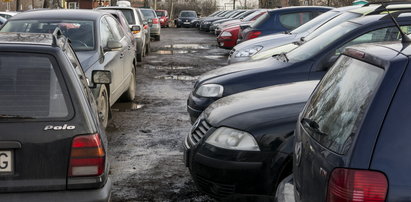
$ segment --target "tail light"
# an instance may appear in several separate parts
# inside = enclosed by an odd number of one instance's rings
[[[153,24],[159,24],[159,19],[157,18],[153,18],[152,21]]]
[[[329,183],[328,187],[327,200],[329,202],[354,202],[358,201],[365,202],[381,202],[385,201],[386,196],[388,188],[388,184],[387,179],[383,173],[375,171],[346,169],[342,168],[337,168],[332,172]]]
[[[247,40],[251,39],[256,38],[261,34],[261,31],[251,31],[247,34],[246,38]]]
[[[98,176],[104,173],[105,167],[105,153],[99,134],[94,134],[90,135],[83,135],[75,137],[72,142],[70,161],[69,171],[68,175],[71,177],[80,176]]]

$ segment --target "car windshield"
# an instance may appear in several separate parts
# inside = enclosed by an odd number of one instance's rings
[[[194,12],[181,12],[180,15],[180,17],[197,17],[196,13]]]
[[[155,12],[152,10],[145,9],[141,9],[141,11],[147,20],[148,19],[156,18]]]
[[[12,20],[14,21],[9,21],[1,28],[0,32],[17,32],[40,33],[53,33],[56,28],[59,28],[65,36],[71,40],[73,49],[76,51],[89,51],[95,49],[94,21],[64,20]]]
[[[304,41],[308,41],[316,37],[338,25],[351,19],[353,19],[361,16],[361,14],[357,13],[350,12],[346,12],[330,20],[326,23],[319,27],[314,31],[305,37]]]
[[[19,119],[29,118],[32,119],[37,118],[68,117],[68,110],[60,84],[59,80],[54,70],[53,64],[48,57],[37,55],[21,53],[3,53],[0,53],[0,119],[4,118]]]
[[[361,25],[350,22],[346,22],[337,26],[317,37],[305,43],[304,44],[288,53],[287,54],[288,59],[292,61],[301,61],[306,60],[317,54],[325,48],[329,46],[330,44],[346,34],[347,33],[359,27]]]
[[[307,31],[317,27],[327,21],[342,13],[335,11],[329,11],[327,12],[322,14],[318,16],[304,24],[291,31],[290,33],[294,34],[303,33]]]
[[[163,11],[156,11],[156,15],[159,17],[161,17],[165,16],[165,12]]]

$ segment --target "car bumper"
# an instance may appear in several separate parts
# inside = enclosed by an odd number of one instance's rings
[[[235,151],[218,148],[208,144],[203,141],[199,143],[198,149],[194,147],[190,148],[187,138],[184,145],[185,151],[185,158],[186,166],[188,166],[194,181],[199,190],[215,198],[220,199],[231,198],[237,195],[269,195],[272,191],[274,177],[270,173],[270,162],[274,152],[259,152]]]
[[[230,57],[228,57],[228,64],[232,64],[236,63],[249,61],[251,57],[235,57],[234,55]]]
[[[290,175],[282,180],[278,186],[277,189],[275,197],[277,202],[295,202],[294,190],[293,175]]]
[[[161,29],[159,24],[155,24],[157,25],[152,25],[154,26],[150,28],[150,36],[156,36],[160,35]]]
[[[218,46],[221,48],[226,48],[230,49],[234,47],[236,44],[236,40],[234,40],[228,37],[226,38],[222,37],[218,37],[217,40]]]
[[[212,103],[216,100],[209,98],[198,97],[192,94],[191,92],[187,101],[187,110],[189,114],[192,125],[193,124],[204,110]]]
[[[209,29],[211,25],[212,24],[200,24],[200,30],[207,31],[209,31]]]
[[[0,201],[6,201],[10,202],[19,201],[50,201],[69,202],[73,201],[80,202],[85,202],[110,201],[111,195],[111,191],[112,185],[110,177],[106,182],[105,186],[99,189],[79,190],[56,191],[40,192],[31,192],[9,193],[0,193]]]

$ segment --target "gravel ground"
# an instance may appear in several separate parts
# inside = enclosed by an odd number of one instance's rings
[[[157,42],[152,41],[152,53],[144,59],[145,63],[140,63],[136,71],[137,87],[137,96],[133,103],[116,103],[113,107],[113,117],[107,130],[107,134],[109,138],[109,151],[111,166],[111,177],[113,181],[113,201],[211,201],[213,200],[197,190],[192,180],[188,170],[183,163],[183,149],[182,142],[191,127],[186,109],[186,99],[194,84],[196,78],[203,73],[221,66],[225,65],[228,51],[217,47],[215,36],[211,34],[200,32],[195,29],[187,29],[167,28],[162,30],[161,41]]]

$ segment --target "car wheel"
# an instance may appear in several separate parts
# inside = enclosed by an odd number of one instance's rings
[[[156,35],[158,36],[155,36],[155,40],[158,41],[160,41],[160,35]]]
[[[122,100],[124,101],[128,101],[130,102],[134,100],[136,93],[136,86],[135,73],[134,66],[131,75],[131,77],[128,89],[124,93],[122,96]]]
[[[138,62],[142,62],[143,58],[143,57],[142,53],[140,53],[136,55],[137,60]]]
[[[103,127],[104,128],[106,128],[108,124],[109,114],[110,107],[109,100],[109,95],[107,89],[105,85],[102,85],[100,89],[99,95],[97,99],[97,103],[98,113],[99,120]]]

